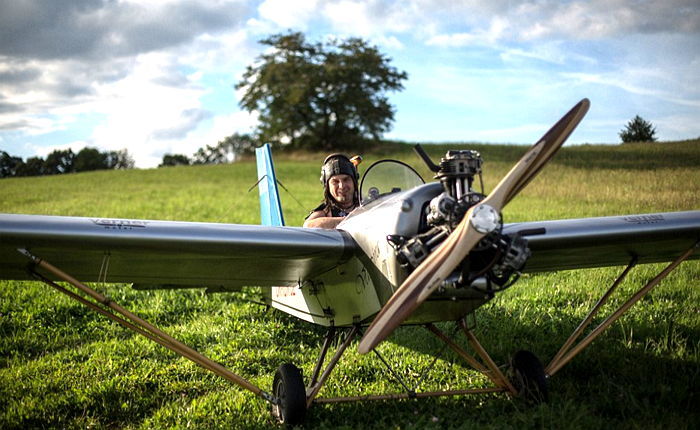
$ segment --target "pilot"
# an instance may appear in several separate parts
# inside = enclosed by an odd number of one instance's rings
[[[328,156],[323,162],[320,180],[324,187],[324,201],[306,217],[303,226],[310,227],[331,229],[336,227],[347,215],[359,205],[358,182],[359,176],[357,170],[357,165],[361,161],[361,157],[355,156],[351,159],[344,155],[335,153]]]

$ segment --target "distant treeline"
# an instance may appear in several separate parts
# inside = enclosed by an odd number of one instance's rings
[[[126,149],[115,151],[100,152],[98,149],[87,147],[75,153],[70,149],[53,151],[45,159],[37,156],[27,158],[26,161],[19,157],[11,155],[4,151],[0,151],[0,178],[10,177],[50,175],[99,170],[124,169],[134,169],[134,160]],[[214,145],[207,145],[201,148],[190,157],[179,154],[165,154],[159,167],[180,165],[229,163],[234,161],[238,156],[253,153],[258,142],[247,134],[235,133]]]
[[[26,161],[19,157],[13,156],[4,151],[0,151],[0,178],[9,177],[50,175],[98,170],[119,169],[130,169],[134,167],[134,161],[126,149],[114,151],[101,152],[95,148],[85,147],[76,154],[70,149],[53,151],[44,159],[38,156],[29,157]]]
[[[231,163],[239,156],[254,153],[255,147],[259,145],[259,142],[249,134],[243,134],[235,133],[214,145],[207,145],[201,148],[190,157],[183,154],[164,154],[161,164],[157,167],[163,167],[183,165],[210,164],[218,164]]]

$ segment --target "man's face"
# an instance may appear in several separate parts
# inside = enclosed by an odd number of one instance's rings
[[[331,177],[328,182],[329,191],[331,195],[341,207],[346,208],[352,206],[353,202],[353,198],[355,190],[354,183],[351,176],[344,174],[339,174]]]

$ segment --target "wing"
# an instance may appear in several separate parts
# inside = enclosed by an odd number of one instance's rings
[[[0,279],[32,279],[27,270],[29,260],[17,251],[23,248],[85,282],[99,281],[136,283],[144,287],[209,287],[213,289],[231,290],[244,285],[253,286],[284,285],[324,273],[350,258],[354,254],[355,244],[348,234],[338,230],[305,229],[301,228],[205,223],[112,219],[0,214]]]
[[[527,238],[532,255],[526,263],[524,272],[537,272],[619,265],[628,264],[634,256],[641,263],[649,263],[671,261],[690,248],[696,245],[700,239],[700,211],[681,212],[563,220],[507,224],[504,228],[504,233],[508,234],[519,233]],[[693,258],[700,258],[700,253],[695,253]]]

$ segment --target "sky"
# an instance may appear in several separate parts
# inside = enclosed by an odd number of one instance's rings
[[[567,110],[585,96],[592,101],[589,113],[568,143],[619,143],[618,133],[636,114],[655,125],[660,141],[700,138],[700,0],[483,1],[479,0],[263,0],[0,0],[0,150],[22,157],[45,156],[53,150],[71,148],[75,153],[86,146],[108,151],[126,148],[141,168],[157,167],[165,153],[192,155],[200,147],[212,145],[234,133],[253,132],[258,117],[238,107],[241,93],[234,88],[245,70],[266,48],[258,42],[269,35],[293,31],[303,31],[311,42],[360,36],[391,59],[391,65],[408,74],[403,91],[388,94],[396,112],[393,127],[384,137],[414,142],[534,143]]]

